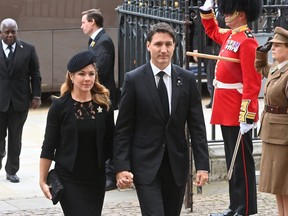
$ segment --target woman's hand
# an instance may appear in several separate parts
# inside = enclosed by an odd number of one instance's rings
[[[133,183],[133,174],[131,172],[127,171],[123,171],[116,174],[116,179],[117,183],[116,184],[119,189],[124,189],[132,187]]]
[[[50,201],[52,199],[52,195],[51,195],[50,191],[49,187],[50,189],[49,184],[48,186],[46,182],[41,182],[40,185],[40,187],[42,191],[46,198],[48,198]]]

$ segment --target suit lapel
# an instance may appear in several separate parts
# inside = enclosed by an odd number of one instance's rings
[[[183,82],[183,78],[180,71],[178,71],[174,66],[173,68],[173,63],[172,66],[171,76],[172,80],[172,87],[171,104],[171,117],[175,112],[177,107],[180,94],[182,88],[183,88],[182,84]]]
[[[96,36],[94,40],[96,43],[97,41],[101,36],[101,35],[105,33],[105,31],[103,28]]]
[[[7,68],[7,66],[5,60],[6,57],[3,50],[2,41],[0,43],[0,61],[1,67],[3,67]]]
[[[271,73],[270,71],[271,75],[270,78],[267,82],[266,86],[268,86],[268,83],[269,85],[271,81],[275,79],[280,79],[278,78],[282,75],[280,74],[284,72],[288,69],[287,68],[288,65],[286,65],[280,70],[277,69],[275,72]]]
[[[143,68],[144,76],[144,80],[146,89],[151,97],[156,107],[156,108],[160,115],[163,121],[165,122],[165,118],[162,107],[159,94],[157,89],[154,76],[150,63],[147,63],[145,67]]]
[[[91,38],[90,38],[88,42],[88,49],[91,48],[95,47],[97,43],[97,42],[101,36],[101,35],[105,33],[105,31],[103,28],[96,36],[93,41]]]
[[[17,39],[15,48],[14,53],[14,57],[13,64],[10,71],[10,74],[12,74],[14,70],[15,63],[17,62],[17,58],[19,58],[19,56],[22,56],[23,46],[20,40],[18,40]]]

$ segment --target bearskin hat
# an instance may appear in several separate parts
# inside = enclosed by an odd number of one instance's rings
[[[254,21],[259,17],[262,10],[262,8],[263,0],[218,0],[218,8],[220,13],[225,14],[232,14],[237,11],[240,12],[240,11],[245,12],[247,19],[248,22],[250,22]]]

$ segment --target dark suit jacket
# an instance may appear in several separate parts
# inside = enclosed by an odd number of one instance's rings
[[[165,122],[160,100],[151,66],[147,63],[131,72],[126,73],[122,92],[120,105],[115,134],[114,147],[114,164],[116,172],[127,170],[131,170],[134,175],[134,181],[139,184],[150,184],[155,177],[160,166],[165,149],[167,145],[171,166],[177,185],[184,185],[187,179],[189,164],[189,156],[188,145],[185,138],[185,123],[187,122],[190,133],[196,169],[209,171],[209,161],[204,118],[202,110],[201,99],[197,87],[194,74],[175,65],[172,65],[172,91],[171,114],[167,124]]]
[[[61,164],[65,168],[71,171],[73,170],[76,158],[79,143],[78,142],[77,124],[74,110],[73,105],[73,101],[70,93],[68,93],[59,99],[53,99],[53,102],[49,110],[47,118],[47,122],[44,140],[42,147],[41,158],[46,158],[51,160],[55,160],[55,162]],[[97,139],[94,141],[97,143],[98,163],[100,167],[103,167],[107,159],[112,156],[113,133],[114,129],[114,112],[111,108],[108,113],[104,106],[102,112],[98,114],[96,119],[97,123]]]
[[[0,42],[0,112],[7,112],[11,101],[15,111],[25,111],[29,109],[31,100],[34,96],[41,97],[41,77],[39,69],[39,63],[37,55],[34,46],[23,41],[17,40],[16,43],[16,48],[14,51],[13,64],[10,71],[8,68],[6,62],[6,58],[5,54],[3,50],[2,42]]]
[[[108,34],[106,34],[104,29],[98,33],[93,42],[95,42],[89,44],[88,50],[91,50],[95,52],[96,56],[96,65],[98,70],[98,74],[100,83],[104,85],[108,90],[109,88],[111,101],[114,108],[117,108],[116,97],[116,88],[114,76],[115,53],[114,45],[112,39],[110,38]]]

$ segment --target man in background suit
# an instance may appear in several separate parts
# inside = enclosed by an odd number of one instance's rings
[[[22,143],[22,133],[24,124],[27,118],[29,107],[38,108],[41,104],[41,77],[39,69],[39,61],[34,46],[23,41],[17,40],[17,35],[18,27],[16,21],[10,18],[2,20],[0,28],[1,32],[0,55],[0,170],[2,167],[2,160],[6,153],[6,142],[7,130],[8,132],[8,151],[6,164],[5,168],[6,172],[6,179],[14,183],[18,183],[20,180],[16,174],[19,169],[19,160]]]
[[[102,14],[99,9],[91,9],[82,12],[81,27],[85,35],[89,35],[88,50],[94,51],[96,58],[96,66],[98,70],[98,75],[100,83],[110,90],[110,99],[115,110],[118,107],[116,93],[116,87],[114,77],[114,70],[115,52],[114,45],[112,40],[103,28],[103,24],[104,20]],[[116,188],[115,174],[112,160],[106,160],[106,191],[108,191]]]
[[[142,215],[147,216],[175,216],[180,215],[187,181],[189,165],[189,148],[185,134],[185,126],[187,122],[194,155],[195,165],[197,172],[195,182],[196,186],[203,186],[208,179],[209,161],[205,125],[200,95],[198,91],[194,74],[171,63],[176,41],[176,36],[171,26],[166,23],[159,23],[152,26],[147,34],[147,49],[150,53],[151,61],[126,74],[122,92],[118,117],[115,130],[114,151],[113,159],[116,173],[117,185],[121,190],[131,186],[134,181],[141,209]]]

